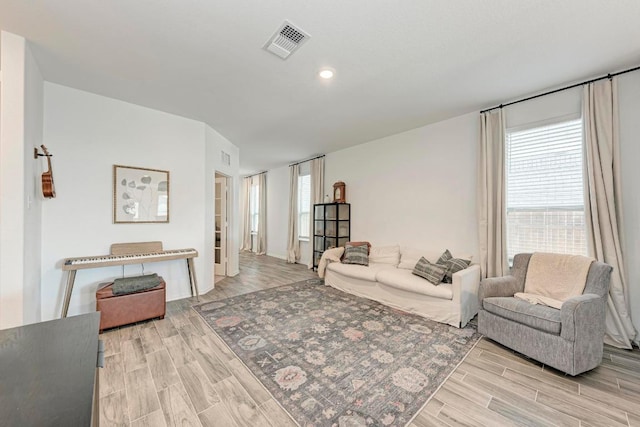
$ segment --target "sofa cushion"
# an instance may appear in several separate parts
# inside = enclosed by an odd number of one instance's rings
[[[547,306],[532,304],[514,297],[490,297],[483,300],[482,305],[485,310],[499,316],[531,327],[546,332],[559,335],[561,330],[561,311]]]
[[[419,260],[423,257],[427,260],[432,263],[436,263],[436,261],[440,255],[440,253],[436,251],[418,249],[402,247],[400,250],[401,255],[400,260],[398,267],[399,268],[410,270],[413,270]]]
[[[343,259],[342,258],[342,263],[347,264],[355,264],[364,266],[368,266],[369,262],[368,259],[368,248],[366,245],[350,246],[348,243],[345,248]]]
[[[384,264],[391,265],[397,267],[399,262],[400,256],[400,250],[398,244],[393,246],[371,246],[369,253],[369,260],[370,264]]]
[[[431,263],[423,257],[422,257],[415,266],[413,270],[412,269],[412,274],[421,277],[425,279],[434,285],[439,285],[442,281],[448,270],[448,267],[443,265],[433,264]]]
[[[365,266],[352,264],[334,263],[327,264],[326,270],[335,272],[347,277],[370,281],[372,285],[375,284],[376,278],[376,274],[380,271],[386,269],[395,269],[394,267],[387,264],[370,264],[369,266]]]
[[[375,278],[380,284],[406,291],[449,300],[453,299],[452,285],[442,283],[437,286],[432,284],[420,277],[413,275],[411,270],[395,268],[379,270]]]

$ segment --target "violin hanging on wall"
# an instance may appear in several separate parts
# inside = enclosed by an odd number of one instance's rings
[[[53,178],[51,162],[50,157],[52,156],[44,145],[41,145],[45,157],[47,157],[48,166],[48,170],[42,173],[42,190],[44,198],[55,198],[56,196],[54,183]]]

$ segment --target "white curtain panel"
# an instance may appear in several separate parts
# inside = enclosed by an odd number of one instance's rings
[[[585,216],[591,255],[613,267],[607,307],[605,342],[618,347],[630,349],[632,340],[638,342],[638,336],[630,318],[627,277],[623,259],[621,239],[619,231],[622,227],[622,215],[619,136],[618,131],[618,107],[616,78],[599,81],[585,85],[583,96],[583,118],[586,149]]]
[[[478,211],[480,262],[482,277],[492,277],[501,276],[507,273],[508,267],[506,252],[506,208],[505,185],[505,130],[503,108],[481,113],[480,145],[479,156],[477,191],[478,197]]]
[[[258,177],[259,192],[258,196],[259,202],[259,213],[257,237],[257,246],[255,252],[259,255],[264,255],[266,252],[266,186],[266,173],[261,173]]]
[[[313,268],[313,251],[315,242],[314,235],[314,223],[313,219],[315,216],[313,209],[313,204],[323,203],[324,183],[324,157],[311,160],[310,167],[311,206],[310,214],[309,229],[310,242],[309,249],[311,254],[308,268]]]
[[[296,263],[300,258],[300,250],[298,230],[298,187],[299,165],[295,164],[290,167],[290,183],[289,206],[288,238],[287,255],[287,263]]]
[[[251,178],[243,178],[242,197],[242,216],[243,220],[242,224],[243,238],[241,248],[241,250],[245,250],[250,251],[252,247],[251,238],[251,221],[250,206],[251,184]]]

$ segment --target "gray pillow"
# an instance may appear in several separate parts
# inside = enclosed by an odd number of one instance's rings
[[[346,245],[342,263],[347,264],[354,264],[359,265],[368,266],[368,250],[369,252],[368,246],[364,245],[360,246],[354,246]]]
[[[445,275],[447,271],[447,267],[442,265],[434,264],[431,263],[422,256],[414,268],[412,272],[413,274],[423,278],[435,285],[437,285],[441,282]]]
[[[453,257],[449,250],[447,248],[445,251],[436,262],[436,264],[447,266],[447,261],[453,258]]]
[[[457,272],[467,268],[470,264],[471,261],[462,259],[452,258],[446,261],[447,270],[444,280],[445,283],[452,283],[452,275]]]

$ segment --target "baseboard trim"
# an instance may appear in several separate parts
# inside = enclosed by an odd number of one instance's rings
[[[287,259],[286,255],[285,255],[274,253],[267,252],[266,256],[274,257],[279,259],[284,260],[286,261]]]

